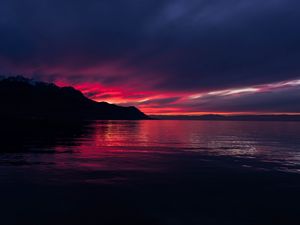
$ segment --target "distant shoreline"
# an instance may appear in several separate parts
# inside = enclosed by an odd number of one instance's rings
[[[208,114],[206,115],[193,116],[181,115],[173,115],[149,115],[152,119],[169,120],[196,120],[215,121],[287,121],[300,122],[300,115],[285,115],[287,114],[279,115],[224,115],[212,114]]]

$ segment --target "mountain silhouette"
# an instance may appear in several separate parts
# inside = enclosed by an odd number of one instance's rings
[[[25,78],[21,76],[14,77],[2,78],[0,80],[0,116],[3,118],[24,118],[61,119],[65,118],[70,119],[126,119],[131,120],[146,119],[149,117],[133,106],[128,107],[124,107],[104,102],[96,102],[86,97],[79,91],[71,87],[59,87],[54,84],[50,83],[41,82]]]

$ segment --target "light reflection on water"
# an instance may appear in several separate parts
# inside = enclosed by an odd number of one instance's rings
[[[28,124],[28,122],[0,127],[0,174],[1,224],[23,225],[27,224],[102,225],[118,224],[123,225],[200,225],[238,224],[296,225],[299,220],[300,184],[300,123],[284,122],[228,122],[206,121],[151,121],[96,121],[77,123]]]
[[[45,170],[53,169],[96,170],[162,170],[167,169],[168,162],[174,156],[178,158],[187,155],[194,157],[211,156],[228,156],[243,159],[250,159],[261,162],[276,163],[275,169],[299,171],[300,165],[300,123],[286,122],[254,122],[188,121],[160,121],[152,120],[148,121],[94,121],[76,126],[66,130],[52,132],[48,131],[44,134],[38,134],[29,135],[25,133],[15,137],[15,141],[21,143],[13,148],[21,150],[14,153],[0,153],[0,166],[8,165],[39,166]],[[10,144],[6,142],[3,148],[11,148]],[[22,141],[18,140],[22,135]]]

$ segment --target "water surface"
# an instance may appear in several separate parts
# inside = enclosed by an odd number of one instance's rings
[[[300,123],[290,122],[186,121],[149,120],[151,121],[93,121],[81,123],[50,124],[31,127],[27,125],[4,126],[1,131],[0,175],[2,204],[5,224],[175,224],[219,224],[222,220],[222,224],[259,224],[296,224],[298,209],[295,202],[300,199]]]

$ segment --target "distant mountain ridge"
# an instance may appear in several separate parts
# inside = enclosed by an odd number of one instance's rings
[[[84,96],[80,91],[75,89],[72,87],[59,87],[52,83],[41,82],[25,78],[21,76],[15,77],[0,77],[0,116],[5,117],[32,118],[51,118],[90,119],[126,119],[131,120],[148,119],[148,116],[133,106],[125,107],[115,105],[104,102],[96,102]]]
[[[279,114],[263,115],[229,115],[211,114],[208,114],[204,115],[193,116],[183,115],[153,115],[150,117],[154,119],[169,120],[197,120],[216,121],[300,121],[300,115],[295,115],[283,114],[277,115]]]

